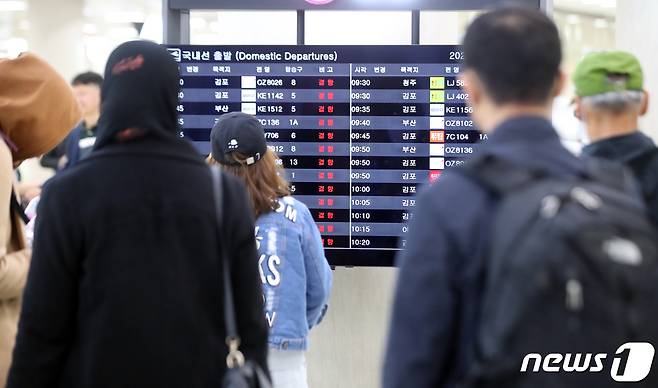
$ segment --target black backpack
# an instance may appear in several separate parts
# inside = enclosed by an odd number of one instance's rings
[[[494,156],[475,157],[459,172],[471,178],[500,200],[494,216],[491,244],[484,265],[484,284],[475,349],[471,349],[472,361],[468,374],[460,387],[533,388],[600,388],[619,385],[612,378],[628,378],[638,362],[637,353],[630,357],[631,350],[615,355],[619,347],[628,342],[647,342],[658,346],[658,243],[631,175],[623,167],[592,159],[582,175],[572,179],[560,178],[544,172],[521,167]],[[634,387],[658,387],[658,372],[654,371]]]

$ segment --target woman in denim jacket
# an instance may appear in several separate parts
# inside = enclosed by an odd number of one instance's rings
[[[276,154],[267,148],[263,127],[257,119],[249,115],[235,112],[223,115],[211,131],[212,155],[208,158],[211,163],[218,162],[227,171],[242,179],[250,193],[256,222],[255,234],[259,256],[259,268],[263,291],[266,317],[270,328],[268,364],[275,388],[307,388],[305,353],[308,346],[308,331],[320,322],[326,311],[332,283],[332,273],[324,255],[321,237],[308,208],[302,203],[292,197]]]

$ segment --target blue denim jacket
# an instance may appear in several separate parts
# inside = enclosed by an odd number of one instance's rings
[[[324,254],[321,237],[308,208],[302,203],[291,197],[284,197],[279,200],[279,209],[262,215],[257,219],[255,232],[259,256],[259,267],[265,302],[265,313],[270,328],[269,341],[270,347],[283,350],[307,350],[309,330],[320,322],[326,311],[332,283],[332,273]]]

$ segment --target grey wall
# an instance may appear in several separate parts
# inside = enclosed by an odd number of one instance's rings
[[[649,135],[658,141],[658,93],[658,24],[656,20],[658,13],[658,1],[652,0],[617,0],[617,47],[621,50],[629,51],[638,56],[645,74],[645,88],[650,92],[650,112],[641,122],[642,129]]]
[[[356,268],[352,269],[338,268],[334,273],[334,284],[329,311],[322,324],[312,331],[310,347],[307,357],[310,388],[376,388],[380,386],[380,378],[381,363],[395,282],[396,268]]]
[[[322,324],[312,331],[310,347],[307,357],[309,388],[379,388],[381,365],[397,270],[393,268],[337,268],[334,272],[334,283],[329,311]],[[316,13],[310,12],[306,15],[306,44],[410,44],[411,12],[368,12],[358,13],[325,11]],[[359,26],[359,30],[349,29],[334,29],[330,26],[351,22]]]

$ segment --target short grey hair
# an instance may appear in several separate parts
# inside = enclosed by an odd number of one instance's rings
[[[640,111],[644,96],[644,91],[628,90],[623,91],[616,91],[584,97],[581,100],[583,105],[596,110],[602,110],[614,113],[621,113],[631,110]]]

